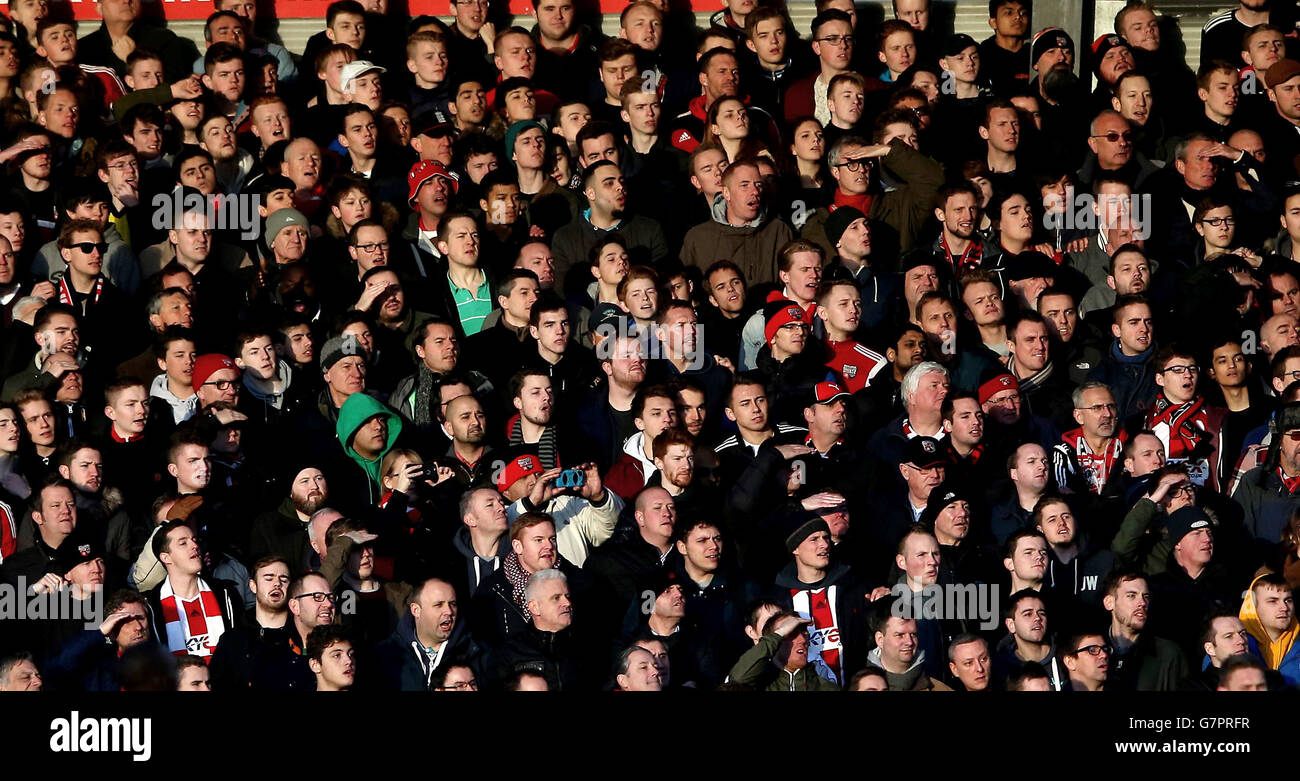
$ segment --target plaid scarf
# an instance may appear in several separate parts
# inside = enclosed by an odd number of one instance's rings
[[[191,600],[182,600],[175,596],[168,577],[161,585],[160,599],[165,629],[165,637],[168,650],[176,656],[197,655],[208,661],[225,629],[216,594],[200,577],[198,581],[199,595]]]

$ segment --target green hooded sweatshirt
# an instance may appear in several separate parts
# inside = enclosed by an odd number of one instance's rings
[[[381,493],[380,466],[382,459],[394,446],[402,430],[402,423],[400,417],[380,401],[364,393],[354,393],[342,405],[336,425],[336,434],[347,455],[363,468],[370,479],[371,498],[372,503],[377,499],[376,492]],[[378,415],[384,416],[387,423],[387,441],[380,455],[373,459],[365,459],[353,449],[353,438],[357,430],[367,421]]]

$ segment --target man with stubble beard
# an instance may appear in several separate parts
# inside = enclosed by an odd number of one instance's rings
[[[252,569],[248,585],[254,596],[254,608],[247,614],[244,626],[224,633],[212,657],[210,668],[212,686],[218,691],[246,689],[271,690],[283,687],[282,681],[293,679],[296,656],[292,642],[288,590],[291,578],[290,563],[278,556],[268,556],[257,561]]]

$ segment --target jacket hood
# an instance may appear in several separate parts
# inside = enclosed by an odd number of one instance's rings
[[[726,200],[724,194],[720,191],[715,196],[710,205],[711,216],[715,222],[734,231],[749,233],[762,227],[765,221],[766,209],[761,205],[757,217],[743,226],[732,226],[727,219]]]
[[[918,648],[913,663],[906,672],[899,674],[889,672],[884,666],[881,659],[882,650],[879,646],[869,652],[867,659],[868,663],[877,667],[886,672],[887,679],[891,690],[895,689],[895,683],[898,682],[904,685],[896,688],[909,691],[924,674],[925,651]]]
[[[1293,615],[1290,626],[1276,641],[1272,641],[1259,618],[1253,592],[1255,585],[1263,575],[1260,575],[1252,580],[1250,587],[1246,590],[1239,613],[1239,617],[1250,635],[1257,641],[1262,658],[1271,669],[1278,670],[1283,659],[1291,649],[1300,633],[1300,624]]]
[[[380,462],[384,454],[391,450],[402,430],[401,418],[380,401],[360,391],[350,396],[341,407],[336,425],[336,434],[346,454],[365,470],[376,485],[380,483],[379,474]],[[373,459],[365,459],[354,450],[352,442],[354,435],[364,422],[378,415],[384,416],[387,423],[387,439],[383,450],[379,456]]]

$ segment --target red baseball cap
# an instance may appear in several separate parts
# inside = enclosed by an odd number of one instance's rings
[[[532,474],[544,472],[544,470],[538,458],[533,455],[521,455],[506,464],[498,477],[497,484],[498,490],[503,493],[517,481]]]
[[[232,369],[238,373],[239,369],[233,360],[225,355],[210,353],[198,357],[195,361],[192,376],[192,388],[196,393],[212,374],[223,369]]]
[[[829,381],[818,382],[814,387],[813,404],[828,404],[840,399],[846,399],[850,398],[850,394],[842,389],[838,383]]]
[[[449,171],[442,163],[432,160],[424,160],[416,163],[412,166],[408,174],[408,202],[411,207],[415,207],[416,195],[422,185],[434,177],[441,177],[449,181],[453,195],[457,192],[459,179],[455,173]]]

